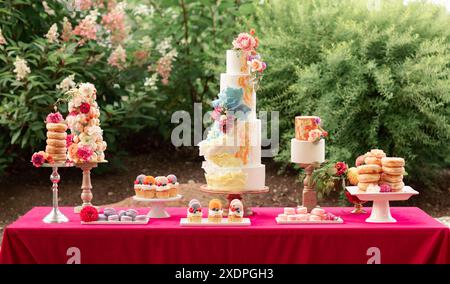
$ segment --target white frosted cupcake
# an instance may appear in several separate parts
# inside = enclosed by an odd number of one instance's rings
[[[179,183],[177,182],[177,178],[175,175],[171,174],[167,176],[168,184],[169,190],[168,188],[169,193],[169,197],[176,197],[178,193],[179,187]]]
[[[166,177],[164,176],[159,176],[155,178],[156,186],[156,197],[160,199],[165,199],[169,198],[169,192],[168,181]]]

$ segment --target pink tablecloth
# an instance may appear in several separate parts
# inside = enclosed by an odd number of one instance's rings
[[[229,264],[256,263],[266,264],[283,263],[450,263],[450,230],[416,207],[399,207],[390,209],[399,223],[385,224],[370,224],[363,222],[369,214],[355,215],[349,213],[350,208],[326,208],[331,212],[343,218],[345,224],[323,225],[277,225],[274,218],[282,210],[278,208],[255,208],[256,215],[251,218],[252,227],[208,227],[196,228],[179,226],[179,219],[185,215],[185,208],[168,208],[173,217],[166,219],[153,219],[146,225],[81,225],[72,208],[62,208],[62,212],[69,217],[70,222],[62,224],[45,224],[40,221],[50,210],[50,208],[36,207],[5,229],[0,255],[0,263],[225,263]]]

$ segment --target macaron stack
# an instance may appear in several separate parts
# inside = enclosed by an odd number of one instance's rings
[[[337,218],[334,214],[327,212],[323,209],[319,207],[313,208],[310,213],[307,212],[307,208],[302,206],[298,206],[297,208],[288,207],[284,208],[283,213],[278,215],[278,220],[284,222],[291,222],[296,223],[300,222],[321,221],[333,221]]]
[[[405,172],[404,166],[406,161],[402,158],[396,157],[385,157],[381,159],[382,169],[381,179],[380,184],[386,184],[390,186],[391,190],[395,192],[402,190],[404,186],[403,179],[403,175]]]

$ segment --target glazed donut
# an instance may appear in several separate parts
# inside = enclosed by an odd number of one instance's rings
[[[63,123],[47,123],[46,126],[47,129],[51,131],[58,132],[65,132],[67,129],[67,125]]]
[[[358,185],[357,185],[360,190],[365,191],[366,191],[367,187],[371,184],[372,184],[374,183],[369,183],[359,182]]]
[[[368,153],[370,153],[369,156],[374,157],[381,159],[381,158],[386,157],[386,155],[383,150],[377,149],[373,149]]]
[[[403,178],[403,175],[391,175],[384,173],[381,176],[381,181],[384,181],[392,183],[401,182],[402,182]]]
[[[402,182],[391,183],[389,182],[382,182],[386,184],[387,184],[391,187],[392,191],[401,191],[403,189],[404,185],[404,183]]]
[[[383,166],[394,168],[402,167],[405,165],[405,161],[403,158],[393,157],[385,157],[381,159],[381,162]]]
[[[359,174],[358,176],[358,180],[359,182],[368,183],[378,183],[378,182],[380,179],[380,174]]]
[[[391,175],[403,175],[405,171],[403,167],[389,167],[383,166],[382,169],[383,173],[385,173]]]
[[[66,154],[50,154],[51,157],[56,161],[66,161],[67,159],[67,158]]]
[[[376,165],[362,165],[357,168],[358,170],[358,174],[373,174],[380,173],[382,169],[380,166]]]
[[[46,141],[47,145],[49,145],[55,147],[66,147],[66,141],[64,140],[51,139],[47,139]]]
[[[48,131],[47,134],[47,138],[51,139],[64,140],[66,139],[67,135],[67,133],[65,132],[56,132]]]
[[[52,155],[55,154],[66,154],[67,149],[65,148],[67,147],[56,147],[48,145],[47,144],[45,151],[47,153]]]
[[[369,165],[374,164],[372,165],[377,165],[381,166],[381,160],[379,158],[375,157],[367,156],[365,159],[365,164]]]

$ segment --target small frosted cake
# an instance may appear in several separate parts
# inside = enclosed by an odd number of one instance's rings
[[[187,212],[187,218],[189,222],[194,223],[201,223],[202,219],[202,211],[200,202],[196,199],[192,199],[189,203],[188,209]]]
[[[223,210],[221,201],[218,199],[212,199],[209,203],[208,217],[208,221],[211,222],[217,223],[221,223],[223,215]]]
[[[169,197],[176,197],[178,193],[179,185],[178,181],[177,183],[177,178],[175,175],[171,174],[167,176],[169,190]]]
[[[66,141],[67,135],[66,131],[68,127],[60,112],[55,113],[51,113],[47,116],[46,121],[47,134],[46,147],[45,151],[47,155],[51,156],[56,163],[65,162],[67,159],[67,143]]]
[[[137,197],[141,197],[144,198],[144,180],[146,176],[143,174],[141,174],[137,176],[134,182],[134,187],[135,193]]]
[[[228,221],[231,222],[242,222],[243,217],[244,215],[243,206],[242,202],[238,199],[235,199],[231,201],[228,213]]]
[[[164,176],[159,176],[155,178],[156,186],[156,198],[162,199],[166,199],[169,198],[169,194],[168,179]]]
[[[156,182],[154,177],[152,176],[145,176],[144,180],[143,195],[146,198],[151,199],[156,197],[156,193],[155,184]]]

